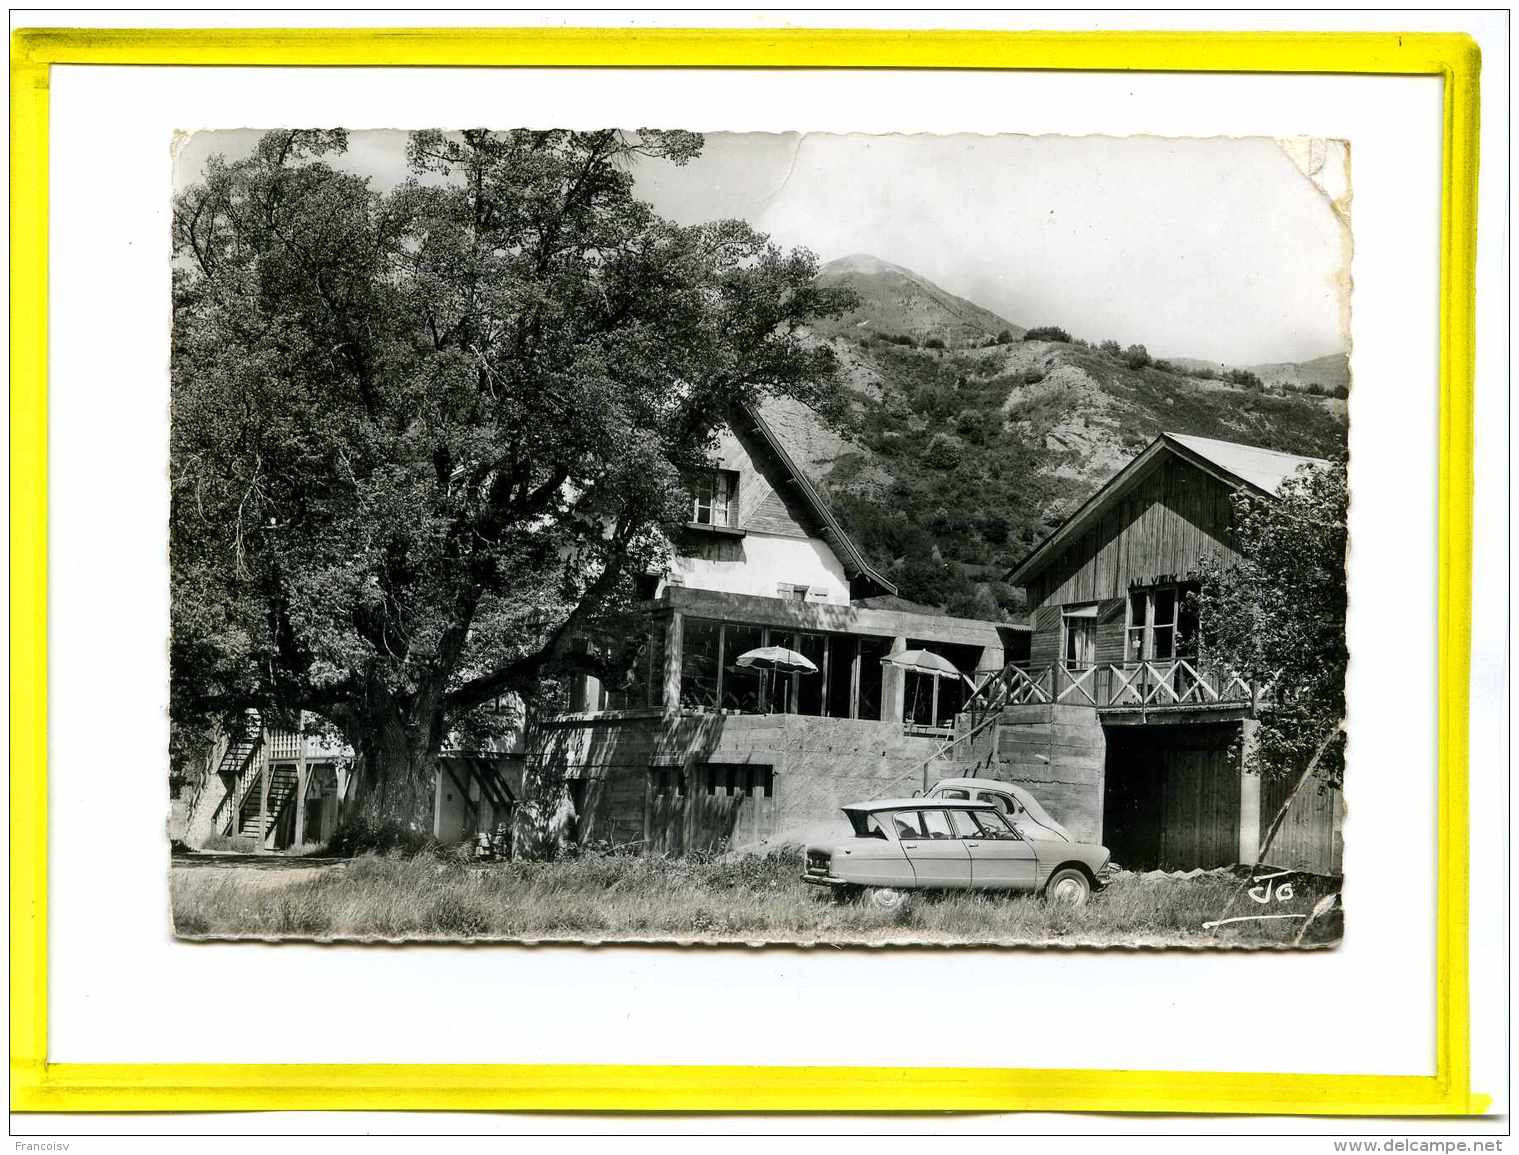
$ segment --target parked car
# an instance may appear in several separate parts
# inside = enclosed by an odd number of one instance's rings
[[[863,893],[873,905],[887,910],[902,906],[911,891],[963,889],[1039,893],[1054,901],[1080,907],[1100,885],[1100,872],[1110,856],[1106,848],[1068,838],[1027,838],[994,802],[941,796],[859,802],[842,807],[855,836],[828,846],[806,846],[803,881],[843,894]]]
[[[1047,813],[1037,799],[1025,788],[1013,783],[978,778],[952,778],[939,781],[928,791],[926,797],[990,802],[1006,815],[1018,831],[1026,837],[1036,840],[1054,839],[1073,844],[1077,841],[1067,830]]]

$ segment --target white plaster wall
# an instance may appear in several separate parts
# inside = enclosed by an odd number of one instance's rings
[[[717,561],[679,556],[673,560],[671,569],[685,587],[754,596],[778,597],[778,584],[806,585],[809,590],[808,601],[815,600],[820,591],[826,594],[828,604],[849,604],[849,582],[838,559],[821,540],[810,538],[797,538],[748,533],[737,543],[741,546],[742,560]]]

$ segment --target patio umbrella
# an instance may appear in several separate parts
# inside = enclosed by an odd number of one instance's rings
[[[975,684],[943,656],[928,650],[917,649],[891,654],[881,660],[883,665],[889,665],[906,671],[938,678],[962,679],[974,690]]]
[[[742,653],[736,660],[737,666],[786,673],[798,673],[807,674],[819,672],[817,666],[810,660],[798,652],[779,646],[766,646]]]
[[[917,649],[891,654],[881,660],[883,665],[934,678],[934,715],[938,714],[938,680],[943,679],[963,679],[974,692],[975,684],[964,675],[947,659],[932,651]],[[914,686],[911,717],[916,718],[918,698],[921,687],[920,683]]]
[[[781,674],[814,674],[818,672],[817,666],[802,654],[781,646],[764,646],[741,654],[734,662],[739,667]],[[767,714],[770,706],[768,679],[762,678],[761,695]]]

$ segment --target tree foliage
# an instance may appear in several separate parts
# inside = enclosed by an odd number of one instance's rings
[[[1303,467],[1283,483],[1275,499],[1240,490],[1232,499],[1240,559],[1228,566],[1215,560],[1201,568],[1200,618],[1206,652],[1258,686],[1271,687],[1263,703],[1255,757],[1258,769],[1269,776],[1301,774],[1319,744],[1345,717],[1346,633],[1346,563],[1348,491],[1343,461],[1323,467]],[[1343,739],[1333,741],[1314,773],[1324,780],[1338,785],[1343,775]]]
[[[782,393],[828,413],[837,404],[833,354],[806,341],[805,323],[851,305],[848,292],[816,287],[813,254],[780,249],[739,220],[681,228],[635,197],[633,166],[690,161],[703,141],[686,132],[418,132],[409,137],[409,180],[386,192],[342,168],[343,131],[269,132],[246,160],[215,160],[175,204],[171,455],[172,717],[180,728],[257,705],[288,723],[302,709],[326,719],[365,757],[367,814],[411,817],[430,789],[433,761],[450,733],[491,731],[494,705],[505,694],[531,694],[545,676],[577,666],[616,666],[641,577],[664,565],[669,528],[684,518],[682,477],[707,465],[716,432],[732,407]]]

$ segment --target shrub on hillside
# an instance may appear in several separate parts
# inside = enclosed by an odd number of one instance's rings
[[[1122,353],[1122,349],[1117,341],[1109,339],[1101,342],[1098,347],[1099,351],[1113,357],[1119,357]]]
[[[979,410],[967,409],[959,413],[955,420],[955,434],[963,440],[976,445],[985,445],[988,429],[995,429],[994,419]]]
[[[1047,375],[1045,369],[1035,366],[1024,371],[1023,378],[1024,384],[1032,385],[1037,384],[1043,381]]]
[[[1027,331],[1022,339],[1026,342],[1031,341],[1045,341],[1065,343],[1070,343],[1071,339],[1070,334],[1059,326],[1038,326]]]
[[[1252,371],[1243,369],[1233,369],[1228,372],[1226,380],[1234,384],[1259,392],[1264,392],[1264,383],[1260,377]]]
[[[942,431],[934,434],[922,457],[926,465],[939,469],[953,469],[961,462],[961,448],[954,438]]]
[[[940,338],[935,337],[926,339],[923,343],[923,347],[929,349],[942,350],[946,349],[946,343]]]
[[[1141,369],[1151,364],[1151,358],[1145,346],[1141,344],[1135,344],[1128,347],[1123,351],[1122,358],[1124,364],[1131,369]]]
[[[1015,339],[1011,330],[1004,328],[996,335],[995,343],[1000,345],[1012,343]]]

